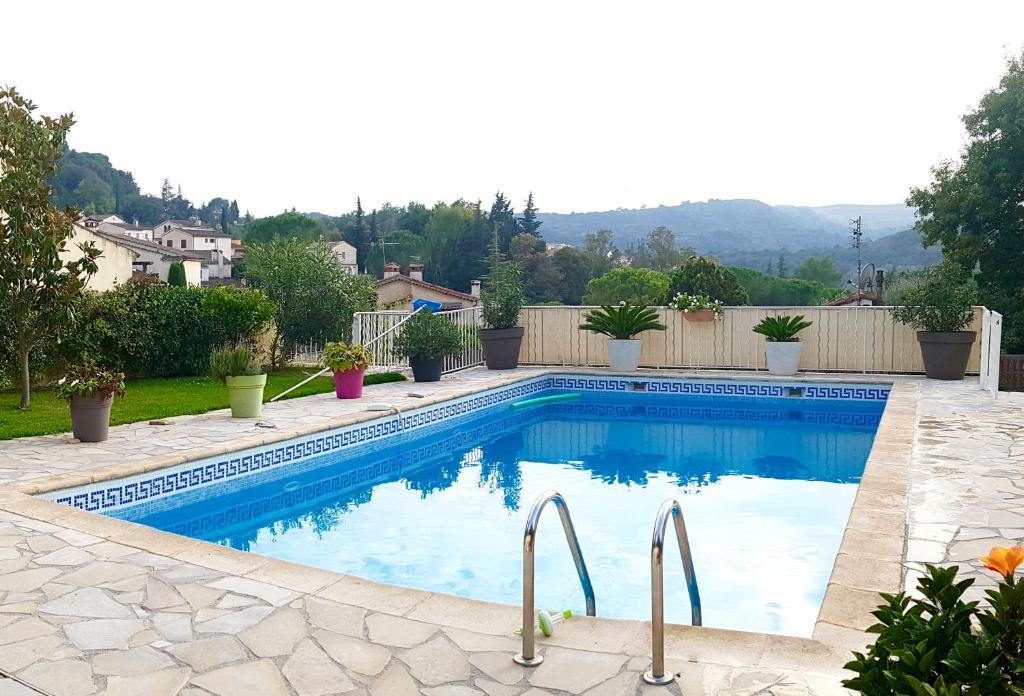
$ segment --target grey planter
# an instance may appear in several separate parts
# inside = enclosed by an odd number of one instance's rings
[[[483,347],[486,365],[489,370],[504,370],[517,368],[524,330],[521,326],[505,329],[479,329],[478,335]]]
[[[114,396],[112,394],[106,397],[93,395],[87,396],[71,396],[70,405],[73,437],[82,442],[104,442],[108,437],[110,415]]]
[[[438,358],[410,358],[410,365],[416,382],[435,382],[440,380],[443,372],[444,357]]]
[[[918,331],[917,336],[921,349],[926,376],[930,379],[956,381],[964,378],[971,352],[976,336],[975,331],[938,332]]]

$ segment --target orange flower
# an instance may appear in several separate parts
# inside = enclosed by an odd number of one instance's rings
[[[1024,547],[1018,546],[1010,548],[1006,547],[993,547],[988,556],[984,556],[979,559],[988,569],[999,573],[1005,577],[1013,575],[1016,569],[1024,560]]]

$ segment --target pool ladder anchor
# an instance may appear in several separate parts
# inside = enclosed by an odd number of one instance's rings
[[[542,663],[544,657],[535,653],[535,625],[536,619],[534,586],[535,576],[535,543],[537,529],[542,512],[549,502],[553,502],[558,510],[562,525],[584,593],[586,604],[586,615],[596,616],[595,596],[591,581],[564,497],[556,491],[548,490],[541,494],[535,501],[529,513],[525,527],[523,542],[523,598],[522,651],[513,657],[514,662],[525,667],[534,667]]]
[[[673,521],[678,546],[682,562],[691,609],[691,625],[702,626],[701,605],[698,586],[681,505],[677,500],[670,498],[663,503],[657,515],[651,541],[651,589],[652,611],[652,667],[642,675],[646,683],[654,685],[666,685],[674,681],[674,674],[665,672],[664,640],[664,546],[669,518]]]

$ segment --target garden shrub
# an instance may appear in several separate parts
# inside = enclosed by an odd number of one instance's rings
[[[676,269],[669,274],[669,292],[660,301],[664,304],[681,292],[690,295],[704,295],[715,299],[727,306],[746,305],[750,303],[750,298],[733,273],[727,268],[719,264],[714,258],[694,256],[687,259]]]

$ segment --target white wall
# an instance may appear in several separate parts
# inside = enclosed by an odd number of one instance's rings
[[[102,291],[109,290],[129,280],[132,274],[132,263],[135,257],[132,251],[99,236],[82,226],[75,224],[73,237],[68,241],[64,252],[59,255],[64,262],[75,261],[83,256],[79,245],[90,241],[102,253],[96,261],[98,270],[89,280],[86,286],[89,290]]]

